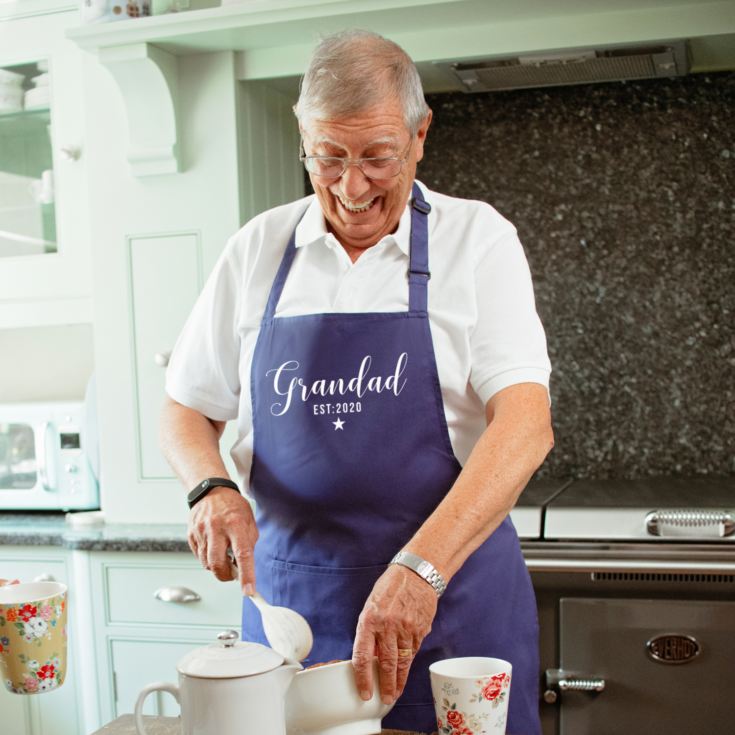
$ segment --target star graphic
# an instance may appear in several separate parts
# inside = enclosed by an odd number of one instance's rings
[[[336,421],[332,422],[335,426],[335,430],[343,430],[343,425],[344,427],[345,422],[338,418]]]

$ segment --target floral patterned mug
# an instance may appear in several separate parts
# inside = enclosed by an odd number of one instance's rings
[[[19,694],[33,694],[52,690],[61,686],[65,678],[67,659],[66,604],[67,586],[57,582],[32,582],[0,587],[0,673],[7,689],[11,692]]]
[[[481,657],[465,657],[442,660],[434,663],[429,668],[433,696],[437,718],[437,735],[505,735],[512,667],[509,662],[501,659]]]

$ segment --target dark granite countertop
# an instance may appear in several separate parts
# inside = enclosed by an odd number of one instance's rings
[[[70,549],[93,551],[154,551],[189,552],[189,547],[186,538],[186,526],[182,524],[110,524],[75,527],[66,522],[64,513],[24,512],[0,512],[0,545],[16,545],[57,546]]]

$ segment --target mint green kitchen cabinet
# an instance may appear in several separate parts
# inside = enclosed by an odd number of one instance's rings
[[[165,367],[177,337],[207,277],[229,238],[253,215],[265,208],[303,195],[303,172],[298,157],[298,132],[288,96],[259,84],[241,84],[236,78],[233,53],[215,52],[176,58],[179,138],[177,151],[180,171],[140,176],[130,167],[131,154],[140,168],[143,152],[131,153],[131,134],[126,125],[126,105],[115,77],[102,64],[121,72],[117,61],[101,59],[88,67],[87,88],[95,90],[95,102],[87,107],[86,131],[90,154],[90,223],[94,247],[92,259],[96,288],[94,308],[95,359],[101,434],[102,506],[110,522],[185,522],[188,514],[184,492],[158,448],[158,418],[164,397]],[[230,426],[220,446],[227,462],[235,434]]]
[[[59,324],[90,323],[92,318],[92,290],[87,201],[86,158],[83,112],[85,97],[81,82],[85,54],[65,36],[66,30],[77,23],[78,11],[74,9],[45,15],[7,16],[0,22],[0,69],[23,76],[23,88],[37,94],[32,81],[48,69],[48,101],[27,99],[28,108],[14,110],[6,104],[0,111],[0,329]]]
[[[55,580],[69,585],[68,602],[68,653],[67,676],[64,683],[59,689],[36,695],[18,695],[9,693],[3,686],[0,692],[0,731],[9,735],[78,735],[82,732],[81,697],[94,697],[94,691],[86,689],[80,678],[79,655],[80,637],[87,633],[76,625],[79,599],[70,560],[70,552],[50,547],[27,546],[1,546],[0,551],[0,578],[15,577],[24,582],[30,581]]]
[[[97,665],[97,689],[99,693],[101,722],[105,723],[120,715],[132,712],[138,693],[146,684],[156,681],[177,682],[176,662],[188,651],[215,641],[218,633],[227,629],[240,629],[241,593],[237,582],[218,582],[191,554],[167,552],[92,552],[90,568],[92,598],[95,602],[92,623]],[[144,713],[177,716],[178,707],[172,698],[160,693],[147,699]]]

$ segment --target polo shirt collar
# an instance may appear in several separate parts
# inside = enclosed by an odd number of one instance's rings
[[[328,244],[332,242],[336,243],[335,239],[327,229],[325,219],[318,198],[314,195],[311,201],[296,229],[295,238],[295,247],[299,248],[321,240]],[[409,202],[402,214],[395,232],[384,237],[380,242],[393,243],[408,257],[410,249],[411,208]],[[430,194],[425,186],[417,181],[424,196],[428,198]],[[429,216],[429,232],[431,228],[434,213],[433,209]]]

